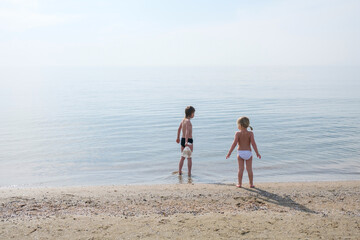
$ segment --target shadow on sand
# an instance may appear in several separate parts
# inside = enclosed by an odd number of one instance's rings
[[[266,202],[267,202],[281,206],[288,207],[295,210],[308,213],[317,214],[319,213],[317,212],[312,210],[301,204],[297,203],[290,198],[290,196],[285,196],[283,197],[273,193],[268,192],[259,188],[241,188],[243,189],[253,193],[256,193],[258,198]]]

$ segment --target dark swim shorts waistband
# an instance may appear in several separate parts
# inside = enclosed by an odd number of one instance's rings
[[[185,147],[185,138],[181,138],[181,146],[184,147]],[[193,143],[193,139],[192,138],[188,138],[188,143]]]

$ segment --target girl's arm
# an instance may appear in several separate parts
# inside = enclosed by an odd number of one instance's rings
[[[254,137],[254,135],[251,131],[251,136],[250,138],[252,146],[254,150],[255,151],[258,158],[261,159],[261,156],[258,151],[256,143]]]
[[[182,122],[181,122],[178,129],[177,133],[177,137],[176,142],[179,143],[180,143],[180,134],[182,127]]]
[[[238,136],[237,138],[237,133],[235,133],[235,135],[233,143],[226,157],[226,159],[228,159],[236,146],[238,141],[237,140]]]

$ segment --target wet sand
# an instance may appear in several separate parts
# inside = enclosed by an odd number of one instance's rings
[[[158,239],[265,239],[360,239],[360,181],[341,181],[337,182],[275,183],[258,183],[254,189],[246,187],[239,189],[233,185],[191,184],[124,186],[82,187],[46,188],[27,188],[23,189],[5,188],[0,189],[0,239]]]

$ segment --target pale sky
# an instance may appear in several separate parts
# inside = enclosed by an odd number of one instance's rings
[[[0,66],[248,66],[345,65],[360,66],[360,0],[246,0],[216,0],[80,0],[0,0]]]

